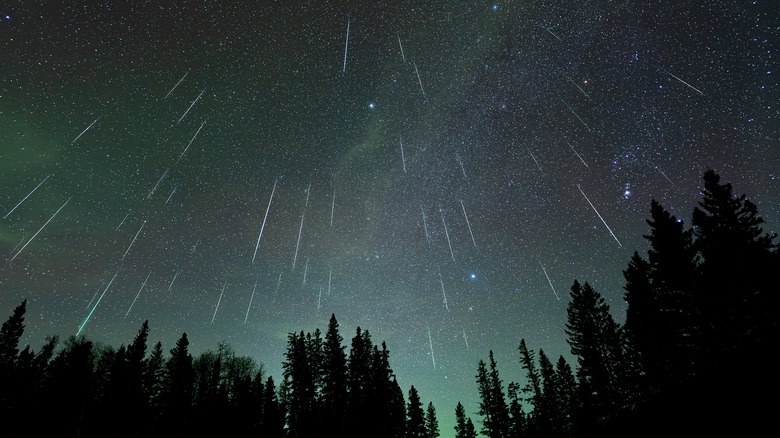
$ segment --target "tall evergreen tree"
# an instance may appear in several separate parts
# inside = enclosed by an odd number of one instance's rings
[[[287,393],[285,399],[287,409],[289,432],[294,437],[305,437],[316,436],[319,428],[318,419],[318,383],[320,379],[319,371],[321,367],[320,356],[322,351],[314,351],[321,347],[314,339],[319,337],[318,331],[313,339],[311,334],[306,335],[301,330],[300,334],[290,333],[288,337],[288,350],[285,354],[285,360],[283,367]]]
[[[459,400],[455,410],[455,415],[456,423],[454,427],[455,431],[455,438],[466,438],[466,419],[467,419],[464,406]]]
[[[438,438],[440,434],[439,426],[435,408],[432,402],[429,402],[426,411],[425,421],[426,437],[429,438]]]
[[[371,414],[368,410],[369,385],[372,367],[373,349],[370,333],[357,327],[355,335],[352,339],[348,363],[348,421],[347,436],[354,437],[362,437],[371,426],[369,420]]]
[[[176,342],[175,347],[170,350],[170,355],[165,366],[165,384],[163,392],[163,413],[162,426],[164,434],[184,435],[189,434],[191,430],[190,420],[192,415],[193,399],[195,383],[195,374],[193,366],[193,358],[189,352],[189,342],[186,332]]]
[[[41,436],[77,436],[85,432],[85,416],[94,409],[96,397],[96,383],[97,379],[95,374],[96,356],[93,343],[82,337],[71,336],[64,343],[63,349],[59,351],[52,361],[47,372],[46,390],[42,405],[37,408],[42,412],[47,412],[48,416],[47,421],[39,423]]]
[[[624,367],[622,333],[619,326],[614,320],[603,297],[586,282],[582,287],[576,280],[571,289],[571,298],[567,310],[568,317],[565,330],[572,354],[578,357],[577,379],[579,383],[581,401],[587,409],[584,417],[598,422],[602,422],[623,407],[624,396],[621,385],[624,374],[621,368]]]
[[[529,402],[534,408],[535,415],[537,409],[541,409],[542,401],[542,385],[541,376],[534,359],[534,352],[528,349],[524,339],[521,339],[518,349],[520,356],[519,360],[522,368],[526,370],[526,375],[527,383],[523,391],[529,394]],[[537,428],[536,423],[532,427]]]
[[[391,388],[389,415],[390,427],[390,436],[397,438],[403,438],[406,433],[406,404],[403,392],[394,375],[392,378]]]
[[[19,352],[18,346],[24,330],[24,316],[26,312],[26,298],[14,310],[11,316],[0,326],[0,389],[0,420],[10,421],[12,417],[5,419],[5,415],[16,415],[15,408],[19,406],[19,400],[22,396],[21,389],[24,383],[19,380],[16,371],[16,365]]]
[[[324,428],[335,436],[343,435],[345,429],[346,413],[348,399],[347,384],[347,358],[343,339],[338,330],[339,325],[334,314],[331,315],[323,349],[324,358],[323,371],[322,403],[325,423]]]
[[[698,354],[695,347],[700,341],[699,315],[694,302],[696,278],[697,258],[692,238],[692,231],[683,229],[683,223],[663,208],[656,200],[651,201],[651,219],[647,221],[651,233],[644,236],[650,243],[647,263],[636,252],[623,275],[626,279],[626,300],[628,304],[626,330],[628,338],[637,352],[647,384],[653,390],[659,390],[669,384],[676,385],[694,373],[694,365]]]
[[[285,425],[285,409],[279,398],[273,377],[269,376],[267,379],[263,389],[263,398],[262,402],[263,408],[263,415],[260,429],[261,431],[260,436],[270,438],[282,438],[286,436]]]
[[[698,304],[707,323],[705,329],[710,341],[708,362],[717,363],[734,356],[728,353],[740,347],[747,351],[772,342],[777,334],[777,319],[774,311],[779,303],[775,276],[780,264],[778,260],[778,245],[773,242],[777,234],[764,233],[761,226],[764,222],[758,214],[756,205],[744,196],[734,196],[731,184],[721,184],[719,175],[710,169],[704,173],[703,199],[694,210],[692,216],[693,231],[696,238],[695,245],[703,260],[701,267],[703,278]],[[730,365],[738,363],[731,360]]]
[[[558,389],[555,377],[555,371],[552,363],[541,348],[539,351],[539,368],[543,389],[540,400],[540,405],[535,408],[535,413],[536,421],[542,436],[549,437],[561,437],[560,427],[561,421],[559,410],[560,402],[558,398]]]
[[[406,423],[406,438],[427,438],[427,431],[425,425],[425,414],[419,394],[415,387],[411,386],[408,396]]]
[[[507,388],[507,396],[509,400],[509,408],[510,420],[509,433],[508,437],[513,438],[519,438],[529,436],[530,434],[527,427],[527,417],[524,411],[521,403],[520,390],[519,384],[515,382],[511,382]]]
[[[576,389],[577,383],[573,372],[570,366],[566,361],[562,355],[556,363],[555,376],[555,385],[557,392],[560,431],[563,437],[569,438],[575,435],[576,426],[574,422],[579,408]]]
[[[151,430],[157,431],[160,425],[161,416],[164,408],[164,400],[163,395],[165,388],[165,360],[163,352],[162,343],[158,341],[153,347],[146,364],[143,374],[143,385],[145,397],[148,401],[149,415],[150,415],[149,428]]]
[[[478,365],[477,382],[480,395],[480,408],[478,413],[483,417],[483,424],[482,433],[492,438],[498,438],[507,436],[509,429],[509,412],[503,389],[503,383],[500,377],[495,359],[492,350],[489,353],[489,369],[481,359]]]

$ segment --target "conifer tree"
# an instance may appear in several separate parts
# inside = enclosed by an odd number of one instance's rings
[[[777,235],[764,233],[761,225],[765,222],[758,214],[756,205],[744,196],[734,196],[731,184],[721,184],[719,175],[710,169],[704,173],[703,199],[694,210],[692,216],[693,231],[696,238],[695,245],[703,260],[701,267],[703,281],[698,303],[706,322],[705,330],[711,343],[708,361],[716,363],[732,357],[729,353],[740,347],[745,347],[745,351],[773,341],[777,333],[777,320],[775,313],[778,303],[778,297],[775,277],[780,264],[778,260],[778,245],[773,242]]]
[[[191,428],[190,422],[192,411],[195,380],[195,374],[193,366],[193,358],[189,352],[189,342],[186,332],[176,342],[175,347],[170,350],[170,355],[165,366],[165,384],[163,392],[163,433],[168,434],[182,435],[190,433]]]
[[[500,378],[495,359],[492,350],[489,353],[489,371],[483,360],[480,360],[478,367],[477,380],[480,397],[480,408],[478,413],[483,417],[483,424],[482,433],[492,438],[498,438],[507,436],[509,429],[509,412],[504,395],[503,388],[503,383]]]
[[[350,352],[348,360],[348,426],[347,436],[360,437],[371,427],[368,419],[372,415],[368,411],[369,386],[372,366],[372,344],[370,334],[367,330],[364,331],[357,327],[355,336],[352,338]]]
[[[536,365],[534,357],[534,352],[528,349],[524,339],[521,339],[518,349],[520,356],[519,360],[522,368],[526,370],[527,383],[524,392],[529,393],[529,402],[534,407],[534,411],[541,406],[542,392],[542,388],[541,377]]]
[[[577,383],[573,372],[570,366],[566,361],[562,355],[556,363],[555,376],[555,384],[557,392],[559,417],[558,418],[562,437],[571,437],[575,435],[576,426],[574,421],[579,410],[577,395]]]
[[[390,386],[391,388],[389,413],[390,429],[389,435],[395,438],[403,438],[406,433],[406,404],[403,392],[394,375]]]
[[[459,400],[455,410],[456,426],[454,426],[455,432],[455,438],[465,438],[466,434],[466,417],[465,408]]]
[[[551,437],[556,437],[560,436],[560,432],[559,428],[561,421],[558,409],[560,401],[558,399],[558,390],[555,378],[555,371],[551,362],[542,349],[539,349],[539,368],[543,389],[540,400],[540,404],[534,410],[537,426],[542,436]]]
[[[262,402],[263,408],[263,415],[260,429],[261,431],[260,436],[270,438],[282,438],[286,436],[285,425],[285,409],[279,398],[273,377],[269,375],[263,389],[263,398]]]
[[[425,425],[425,414],[419,394],[415,387],[411,386],[408,396],[406,423],[406,438],[427,438],[427,431]]]
[[[621,385],[625,377],[622,334],[619,325],[615,322],[603,297],[586,282],[582,287],[576,280],[571,289],[571,298],[567,310],[568,317],[565,330],[572,354],[578,357],[577,377],[581,401],[588,410],[584,417],[600,422],[617,412],[622,407],[625,395]]]
[[[438,438],[440,434],[439,426],[435,408],[432,402],[429,402],[426,411],[425,421],[426,437],[429,438]]]
[[[513,438],[519,438],[527,436],[529,432],[527,425],[527,417],[522,407],[520,395],[520,388],[519,384],[515,382],[511,382],[508,386],[507,391],[507,396],[509,400],[509,408],[510,420],[509,433],[508,437]]]
[[[76,436],[86,431],[85,416],[94,409],[96,397],[96,382],[95,367],[96,355],[92,342],[83,337],[70,336],[64,343],[63,349],[58,352],[48,368],[44,404],[38,408],[49,414],[48,420],[39,424],[42,436]]]
[[[338,330],[339,325],[334,314],[332,314],[326,334],[323,349],[324,360],[323,371],[322,403],[326,430],[336,436],[344,434],[348,396],[347,389],[347,358],[343,339]]]
[[[624,275],[626,279],[626,300],[630,306],[627,311],[626,334],[637,352],[647,384],[651,390],[659,390],[668,385],[675,385],[694,373],[694,364],[698,355],[694,346],[700,342],[699,315],[694,302],[695,294],[697,259],[690,230],[684,230],[682,222],[663,208],[657,201],[653,200],[650,209],[651,217],[647,222],[650,227],[650,234],[644,236],[650,244],[647,262],[635,253]]]
[[[22,397],[21,390],[24,384],[20,381],[16,372],[16,366],[19,353],[19,343],[24,331],[24,316],[26,312],[26,298],[14,310],[11,316],[4,322],[0,328],[0,389],[0,421],[5,415],[15,414],[15,409],[19,404],[19,398]],[[7,419],[10,421],[11,417]]]
[[[318,403],[317,395],[320,378],[319,370],[321,369],[320,352],[314,351],[319,348],[318,343],[315,339],[320,335],[318,331],[313,339],[312,334],[305,335],[302,330],[300,334],[290,333],[288,337],[288,350],[285,354],[285,360],[283,364],[285,388],[286,392],[285,401],[287,408],[289,430],[293,437],[304,437],[315,436],[319,428],[317,411]]]

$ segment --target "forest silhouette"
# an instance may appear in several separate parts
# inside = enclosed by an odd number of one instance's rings
[[[777,273],[780,266],[780,250],[775,234],[764,233],[756,205],[742,195],[736,196],[712,169],[705,171],[702,198],[694,208],[689,228],[655,200],[651,201],[647,254],[634,253],[624,270],[626,310],[625,324],[616,323],[602,295],[586,282],[574,281],[570,291],[565,332],[575,363],[570,365],[562,356],[555,360],[519,340],[518,361],[526,375],[526,383],[509,382],[505,387],[492,352],[475,366],[475,388],[481,402],[473,420],[461,404],[438,408],[455,410],[455,437],[561,437],[753,435],[767,428],[774,413],[768,401],[778,390],[774,365],[765,357],[777,345]],[[50,336],[38,350],[20,346],[27,303],[25,299],[14,310],[0,329],[0,421],[6,432],[64,437],[207,436],[302,437],[422,437],[453,436],[453,431],[440,431],[433,402],[424,407],[416,387],[400,388],[392,369],[386,343],[375,344],[368,331],[358,327],[347,349],[334,314],[325,332],[290,333],[278,383],[253,358],[237,355],[228,343],[220,343],[215,350],[192,356],[186,332],[167,353],[159,341],[148,348],[148,320],[128,345],[100,345],[82,336],[70,336],[61,345],[58,336]]]

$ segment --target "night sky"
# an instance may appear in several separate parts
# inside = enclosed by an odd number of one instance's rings
[[[150,320],[150,342],[162,341],[166,353],[186,331],[193,355],[229,342],[237,354],[254,357],[279,382],[288,332],[324,330],[334,312],[347,346],[359,326],[390,349],[390,362],[406,395],[411,385],[436,406],[443,437],[451,435],[457,401],[478,421],[477,363],[493,349],[503,381],[526,382],[516,353],[520,338],[555,361],[561,354],[575,367],[564,332],[570,287],[575,279],[589,283],[604,296],[618,322],[624,322],[623,272],[633,251],[645,252],[650,200],[656,199],[686,224],[701,194],[703,172],[710,167],[757,204],[769,232],[780,226],[778,9],[774,1],[575,1],[391,1],[381,2],[285,1],[229,2],[161,1],[70,2],[8,1],[0,4],[0,254],[0,315],[3,321],[24,298],[28,299],[24,343],[38,350],[47,335],[80,335],[115,347],[131,342],[144,320]]]

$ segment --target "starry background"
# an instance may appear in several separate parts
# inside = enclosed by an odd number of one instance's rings
[[[375,343],[387,342],[393,369],[405,394],[411,385],[436,406],[443,436],[451,435],[457,401],[477,420],[476,364],[493,350],[504,382],[525,380],[516,354],[520,338],[555,361],[561,354],[574,366],[564,334],[569,289],[574,279],[592,284],[605,298],[618,322],[624,320],[622,272],[634,250],[644,253],[650,200],[655,198],[686,223],[701,194],[701,174],[710,167],[756,203],[771,232],[780,222],[778,127],[778,9],[771,1],[482,2],[474,1],[303,2],[53,2],[13,1],[0,4],[0,214],[0,315],[7,315],[26,297],[28,305],[24,342],[37,349],[48,335],[81,335],[114,346],[130,342],[145,319],[166,351],[187,331],[194,355],[228,341],[239,355],[255,357],[278,382],[288,332],[325,330],[331,313],[336,315],[347,346],[358,326],[369,331]]]

